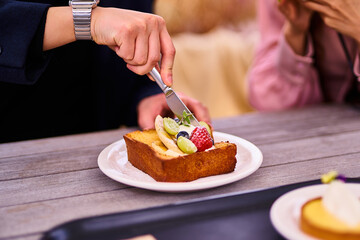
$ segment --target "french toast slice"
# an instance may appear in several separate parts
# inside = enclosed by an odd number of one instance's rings
[[[141,170],[149,175],[157,181],[164,182],[186,182],[195,180],[199,178],[233,172],[236,164],[236,145],[228,142],[221,142],[215,143],[214,148],[203,152],[198,152],[190,154],[178,155],[170,155],[166,152],[167,148],[163,145],[156,131],[152,129],[153,130],[135,131],[124,135],[124,139],[127,147],[128,159],[133,166]]]

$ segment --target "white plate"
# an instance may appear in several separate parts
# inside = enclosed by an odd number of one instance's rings
[[[103,150],[98,157],[98,165],[100,169],[104,174],[113,179],[124,184],[140,188],[165,192],[181,192],[192,191],[216,187],[234,182],[244,178],[256,171],[261,165],[263,158],[261,151],[253,144],[241,138],[228,134],[217,132],[213,132],[215,142],[224,141],[228,141],[237,145],[237,155],[236,153],[237,163],[234,172],[226,174],[219,175],[202,178],[189,182],[174,183],[158,182],[148,175],[134,167],[127,159],[127,153],[125,141],[123,139],[110,145]]]
[[[283,195],[276,200],[273,204],[270,211],[270,215],[271,221],[276,230],[281,234],[287,239],[300,240],[313,240],[318,238],[312,237],[301,231],[299,226],[300,222],[301,206],[309,200],[320,197],[322,196],[327,186],[325,183],[301,188],[289,192]],[[360,184],[350,183],[346,183],[347,187],[357,196],[360,197]]]

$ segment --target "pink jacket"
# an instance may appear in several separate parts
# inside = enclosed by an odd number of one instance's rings
[[[252,67],[249,73],[249,85],[250,101],[254,108],[261,110],[279,110],[322,102],[326,93],[331,102],[342,102],[351,85],[353,74],[349,66],[336,31],[324,25],[320,18],[315,24],[314,29],[308,38],[307,54],[303,56],[296,55],[292,50],[285,40],[282,30],[285,19],[277,7],[277,0],[258,0],[258,22],[261,36]],[[359,79],[360,74],[359,65],[359,57],[357,43],[349,37],[344,37],[348,49],[354,63],[354,72]],[[314,66],[314,52],[317,51],[317,67]],[[320,85],[320,79],[320,75],[325,87],[323,92]]]

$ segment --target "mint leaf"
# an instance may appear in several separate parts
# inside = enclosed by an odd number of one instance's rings
[[[181,123],[186,126],[189,126],[191,122],[190,121],[191,114],[186,112],[184,109],[182,116],[183,116],[181,120]]]

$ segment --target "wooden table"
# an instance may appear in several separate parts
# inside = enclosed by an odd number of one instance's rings
[[[217,195],[264,188],[317,179],[324,173],[334,169],[350,177],[360,177],[360,111],[344,105],[321,105],[302,109],[270,113],[253,113],[225,119],[217,119],[213,121],[215,130],[235,135],[251,141],[261,149],[264,159],[261,168],[250,176],[237,182],[214,189],[188,193],[164,193],[145,190],[127,186],[112,180],[103,174],[97,166],[97,158],[100,152],[111,143],[121,139],[124,134],[135,129],[125,129],[12,143],[0,144],[0,239],[24,239],[28,240],[39,239],[43,232],[63,222],[85,217],[152,207],[177,202]]]

